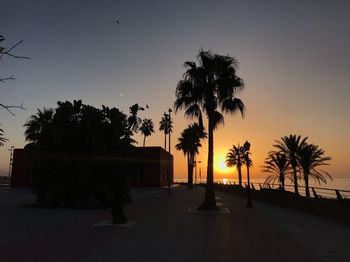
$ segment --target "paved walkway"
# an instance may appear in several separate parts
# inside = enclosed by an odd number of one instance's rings
[[[134,202],[125,209],[130,222],[123,227],[95,226],[111,218],[108,210],[72,210],[68,209],[52,210],[18,207],[18,205],[32,201],[32,196],[27,192],[0,192],[0,261],[157,261],[285,261],[350,261],[349,243],[350,227],[338,225],[310,216],[290,210],[254,202],[254,208],[245,208],[245,199],[222,193],[217,193],[218,203],[228,209],[230,213],[196,212],[188,212],[189,207],[194,207],[201,203],[204,192],[202,188],[188,190],[182,186],[173,190],[172,195],[168,199],[166,190],[138,191],[134,193]]]

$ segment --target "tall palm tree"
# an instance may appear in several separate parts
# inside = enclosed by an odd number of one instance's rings
[[[209,51],[205,51],[201,50],[198,55],[199,63],[198,67],[195,62],[185,62],[186,73],[184,73],[183,80],[180,80],[177,86],[176,93],[175,110],[186,109],[185,115],[189,117],[194,117],[198,118],[200,127],[202,125],[201,120],[203,112],[207,116],[208,122],[208,151],[207,174],[207,181],[205,191],[205,198],[203,203],[198,209],[217,209],[213,180],[214,176],[213,164],[214,156],[214,131],[219,125],[224,123],[224,116],[219,112],[229,113],[233,114],[239,112],[243,115],[245,107],[242,101],[235,97],[237,91],[242,90],[244,86],[243,80],[236,75],[236,71],[238,67],[238,63],[236,59],[232,57],[213,54]]]
[[[162,117],[160,122],[159,123],[159,130],[164,132],[164,147],[166,151],[166,137],[171,131],[172,133],[173,127],[173,120],[169,118],[169,114],[168,114],[164,112],[163,116]]]
[[[0,128],[0,146],[3,146],[5,142],[9,141],[8,140],[7,138],[3,137],[4,133],[3,129]]]
[[[292,178],[294,185],[295,194],[299,194],[298,187],[298,177],[297,173],[298,163],[298,153],[301,148],[306,144],[307,137],[305,138],[301,138],[301,136],[291,135],[287,136],[285,136],[281,138],[281,142],[277,140],[275,145],[273,146],[277,148],[287,156],[290,165],[292,169],[293,174]]]
[[[143,147],[145,147],[145,141],[147,136],[151,136],[151,134],[155,132],[154,130],[154,126],[152,120],[153,119],[144,119],[140,127],[140,130],[142,134],[144,137],[143,143]]]
[[[315,181],[319,182],[327,183],[326,177],[330,178],[332,181],[332,177],[325,171],[318,168],[320,166],[328,165],[327,161],[331,160],[331,157],[324,156],[324,151],[316,145],[312,144],[304,144],[299,151],[298,158],[298,162],[303,173],[303,177],[305,184],[305,193],[306,197],[310,197],[309,184],[309,176],[313,177]]]
[[[238,146],[233,145],[232,149],[230,149],[226,156],[226,158],[225,163],[226,161],[226,166],[231,167],[237,166],[237,169],[239,181],[239,185],[242,186],[242,173],[241,168],[244,163],[245,159],[244,158],[244,148],[238,144]]]
[[[265,159],[263,167],[263,172],[267,172],[271,174],[266,178],[265,183],[265,184],[274,183],[277,179],[280,183],[280,187],[284,192],[285,188],[285,179],[290,167],[288,160],[288,159],[285,153],[272,151],[272,153],[271,151],[266,159]]]
[[[37,109],[37,113],[33,115],[31,115],[24,125],[25,129],[25,140],[30,142],[34,144],[36,144],[39,142],[45,143],[45,141],[43,141],[48,134],[48,129],[50,124],[53,120],[54,112],[54,110],[50,108],[44,108],[41,110],[42,109]]]
[[[202,146],[200,141],[202,140],[200,139],[204,139],[208,136],[207,135],[202,127],[200,127],[197,123],[193,123],[195,124],[190,125],[182,132],[180,137],[178,139],[179,143],[175,145],[175,146],[177,150],[181,150],[187,158],[188,170],[188,187],[191,188],[193,187],[193,172],[195,161],[196,154],[200,153],[199,152],[198,149]]]

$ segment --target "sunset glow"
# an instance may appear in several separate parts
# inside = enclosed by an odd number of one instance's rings
[[[225,153],[223,154],[219,154],[216,158],[215,156],[214,164],[214,168],[215,174],[224,175],[231,174],[236,171],[234,167],[227,167],[225,161]]]

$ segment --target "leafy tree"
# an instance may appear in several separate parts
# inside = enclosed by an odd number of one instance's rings
[[[233,145],[233,148],[229,150],[229,151],[226,156],[226,160],[225,161],[227,166],[230,167],[236,166],[237,168],[238,175],[239,181],[239,185],[242,186],[242,173],[241,168],[243,164],[244,166],[245,161],[244,154],[244,148],[238,144],[238,146]]]
[[[221,112],[233,114],[239,112],[243,115],[245,107],[242,101],[235,97],[237,92],[243,89],[244,85],[243,80],[236,75],[236,71],[238,67],[238,63],[235,58],[228,56],[224,56],[201,50],[198,55],[199,65],[194,62],[185,62],[186,73],[184,73],[183,80],[180,80],[177,86],[175,106],[176,112],[180,109],[186,109],[185,115],[189,117],[194,117],[198,118],[200,126],[203,126],[202,117],[203,112],[207,116],[208,122],[208,151],[207,174],[207,181],[205,191],[205,198],[203,204],[198,208],[203,209],[217,209],[214,187],[214,172],[213,168],[214,152],[214,131],[219,125],[224,123],[224,118]]]
[[[285,153],[272,151],[265,160],[263,167],[263,171],[265,172],[272,173],[266,178],[265,183],[267,184],[274,183],[277,179],[280,183],[280,187],[284,192],[285,188],[285,179],[290,169],[290,167],[288,159]]]
[[[179,143],[175,145],[175,146],[177,150],[181,150],[187,158],[188,172],[188,187],[191,188],[193,187],[193,169],[194,167],[196,154],[200,153],[199,152],[198,149],[202,146],[200,141],[202,140],[200,139],[204,139],[208,136],[207,135],[202,127],[201,127],[196,123],[189,125],[181,134],[181,135],[178,139]]]
[[[155,132],[154,130],[154,126],[152,120],[153,119],[144,119],[141,125],[140,130],[142,134],[144,137],[143,143],[143,147],[145,147],[145,141],[147,136],[151,136],[151,134]]]
[[[291,135],[287,136],[285,136],[281,138],[281,142],[277,140],[275,145],[273,146],[275,147],[285,154],[292,169],[292,180],[294,184],[294,186],[295,194],[299,194],[298,187],[298,158],[298,154],[300,150],[306,143],[307,137],[305,138],[301,138],[301,136]]]
[[[160,122],[159,123],[159,130],[164,132],[164,147],[166,151],[166,137],[171,131],[172,133],[173,127],[173,120],[169,118],[169,115],[165,113],[164,113],[162,117]]]
[[[74,206],[86,199],[92,199],[101,205],[112,207],[113,222],[122,223],[126,221],[123,210],[123,206],[130,201],[128,180],[134,166],[132,162],[133,145],[132,132],[129,127],[128,117],[116,108],[103,107],[99,109],[89,105],[84,105],[81,100],[75,101],[58,102],[56,110],[48,109],[38,110],[37,114],[31,116],[25,124],[25,133],[26,139],[29,143],[26,147],[31,158],[33,190],[37,197],[38,205],[44,207]]]
[[[310,197],[309,184],[309,177],[311,177],[320,184],[320,182],[327,183],[327,178],[333,179],[326,171],[319,169],[320,166],[328,165],[327,161],[331,160],[331,157],[324,156],[325,152],[320,148],[317,145],[305,143],[300,149],[298,153],[298,158],[297,156],[299,166],[303,173],[303,177],[305,184],[305,193],[306,197]]]

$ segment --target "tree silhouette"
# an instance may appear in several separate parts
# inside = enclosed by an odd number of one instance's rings
[[[171,131],[172,133],[173,125],[173,120],[169,118],[169,114],[166,114],[165,111],[162,117],[160,122],[159,123],[159,130],[164,132],[164,147],[166,151],[166,137]]]
[[[181,134],[181,135],[178,139],[179,143],[175,145],[175,146],[177,150],[181,150],[187,158],[188,172],[188,187],[191,188],[193,187],[193,169],[194,167],[196,154],[200,153],[199,152],[198,149],[202,146],[200,141],[202,140],[200,139],[204,139],[208,136],[207,135],[204,131],[204,129],[200,127],[197,123],[196,123],[189,125]]]
[[[275,145],[273,146],[277,148],[287,156],[289,162],[293,172],[292,180],[294,184],[294,188],[295,194],[299,194],[298,187],[298,176],[297,172],[298,164],[298,153],[301,148],[306,144],[307,137],[302,139],[300,135],[299,136],[293,135],[288,135],[290,136],[285,136],[281,138],[281,142],[277,140]]]
[[[134,162],[133,157],[134,141],[131,137],[133,133],[130,129],[127,115],[116,108],[110,108],[103,106],[99,109],[92,106],[83,104],[81,100],[74,100],[73,103],[68,101],[62,102],[57,102],[57,108],[39,110],[25,122],[25,137],[29,143],[25,148],[31,161],[30,170],[32,177],[32,186],[33,192],[37,197],[36,203],[41,207],[75,206],[80,201],[86,199],[94,199],[103,206],[112,207],[113,223],[125,223],[126,219],[123,210],[124,205],[130,202],[129,189],[129,180],[133,170]]]
[[[145,141],[147,136],[151,136],[151,134],[155,132],[154,130],[154,126],[152,120],[153,119],[144,119],[139,129],[144,137],[143,143],[143,147],[145,147]]]
[[[186,73],[184,73],[183,80],[180,80],[177,86],[176,93],[175,110],[186,109],[185,115],[189,117],[194,117],[198,118],[200,127],[202,125],[201,120],[203,112],[207,116],[208,122],[208,151],[207,174],[207,181],[205,189],[205,198],[203,203],[198,209],[217,209],[214,187],[214,172],[213,168],[214,154],[214,139],[213,134],[218,125],[224,123],[224,117],[219,111],[232,114],[241,111],[242,117],[245,110],[245,106],[241,100],[235,97],[237,92],[243,89],[244,85],[243,80],[236,75],[236,71],[238,67],[238,63],[236,59],[232,57],[213,54],[209,51],[205,51],[201,50],[198,55],[199,63],[198,67],[195,62],[185,62]]]
[[[144,108],[139,106],[138,104],[135,104],[131,106],[129,111],[130,115],[128,118],[129,128],[132,132],[137,133],[137,132],[142,121],[140,117],[138,116],[138,112],[140,111],[144,111]]]
[[[49,132],[51,122],[53,121],[54,110],[52,109],[43,108],[41,111],[41,109],[37,109],[37,113],[33,115],[31,115],[24,125],[25,129],[24,135],[26,141],[31,142],[32,145],[36,144],[40,141],[42,145],[46,144],[50,131]]]
[[[265,159],[263,167],[263,172],[265,172],[272,173],[266,179],[264,183],[267,184],[274,183],[277,179],[280,183],[280,187],[284,192],[285,188],[285,179],[290,169],[290,167],[288,159],[285,153],[272,151],[272,153],[271,151],[266,159]]]
[[[236,166],[237,168],[238,175],[239,181],[239,185],[242,186],[242,173],[241,168],[243,164],[244,166],[245,161],[244,156],[244,148],[238,144],[238,146],[233,145],[232,149],[230,149],[226,156],[226,161],[225,159],[226,164],[228,167],[232,167]]]
[[[299,165],[303,173],[303,177],[305,184],[305,193],[306,197],[310,197],[309,184],[309,177],[311,176],[315,181],[319,182],[327,183],[327,177],[332,180],[332,177],[325,171],[318,168],[321,166],[328,165],[327,161],[331,160],[331,157],[324,156],[325,152],[316,145],[312,144],[304,144],[300,149],[298,153],[298,157],[297,157]]]

